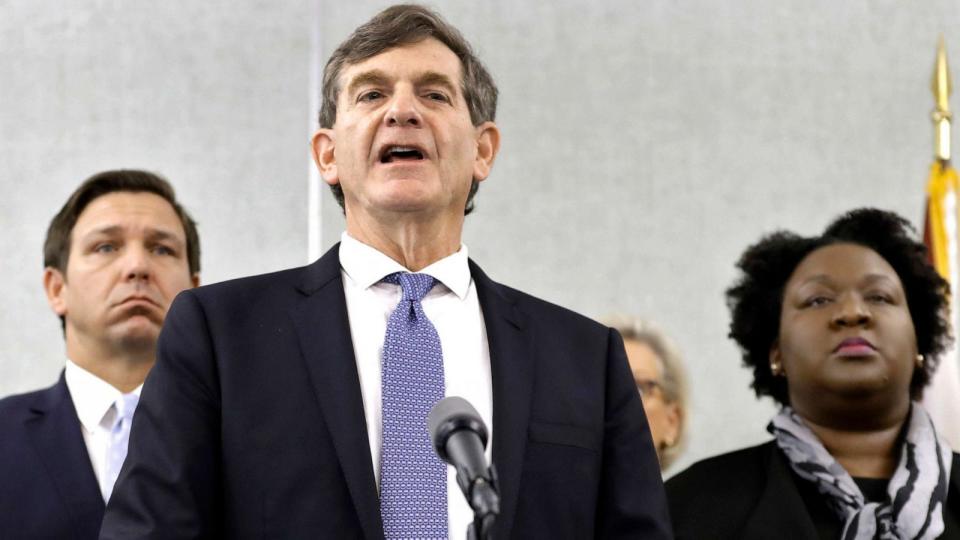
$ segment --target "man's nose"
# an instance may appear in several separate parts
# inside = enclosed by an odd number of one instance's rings
[[[149,253],[148,249],[143,246],[128,246],[126,253],[124,255],[123,262],[124,266],[123,271],[126,279],[136,281],[149,279],[151,272]]]
[[[836,311],[831,321],[835,326],[844,327],[864,326],[869,325],[872,320],[872,316],[868,307],[861,296],[857,294],[846,294],[839,300]]]
[[[400,89],[394,93],[391,99],[389,108],[384,118],[385,125],[392,127],[418,127],[422,125],[422,119],[416,98],[412,90]]]

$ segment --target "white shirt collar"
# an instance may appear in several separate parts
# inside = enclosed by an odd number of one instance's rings
[[[340,264],[348,276],[363,289],[369,288],[391,273],[411,271],[378,250],[351,237],[347,232],[342,232],[339,252]],[[462,301],[466,298],[471,281],[471,277],[468,262],[468,248],[461,243],[460,250],[431,264],[420,271],[433,277],[451,291]]]
[[[67,358],[65,370],[65,379],[79,419],[81,423],[87,431],[92,432],[97,428],[115,401],[122,396],[122,392],[94,374],[82,368],[71,360]],[[139,397],[143,386],[142,384],[132,391]]]

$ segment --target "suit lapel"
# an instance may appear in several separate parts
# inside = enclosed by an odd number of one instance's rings
[[[310,378],[318,399],[365,536],[369,539],[384,539],[367,432],[358,373],[353,348],[340,269],[337,244],[315,263],[307,268],[306,277],[298,289],[304,295],[291,313]]]
[[[306,277],[298,289],[304,296],[291,313],[313,386],[321,406],[360,521],[367,539],[384,538],[366,428],[364,412],[341,278],[337,245],[307,269]],[[492,377],[494,435],[493,440],[493,460],[498,470],[501,498],[501,512],[497,527],[499,537],[508,538],[516,510],[528,429],[535,360],[524,317],[502,287],[493,282],[471,261],[470,269],[477,286],[478,297],[483,313],[489,345]]]
[[[818,538],[818,533],[794,482],[789,466],[780,455],[775,443],[771,442],[767,444],[767,458],[764,464],[767,468],[766,483],[758,504],[748,519],[741,537],[745,539],[757,539],[770,537],[770,531],[780,531],[784,534],[789,534],[791,538]]]
[[[42,394],[31,410],[31,417],[25,421],[25,428],[33,446],[56,488],[66,511],[78,534],[87,534],[98,531],[105,507],[83,438],[79,421],[62,373],[57,384]]]
[[[471,273],[476,284],[479,302],[482,308],[489,346],[492,377],[493,415],[493,460],[498,473],[501,504],[496,537],[508,539],[516,511],[528,430],[535,361],[530,333],[526,324],[526,318],[516,307],[504,288],[490,280],[477,265],[470,261]]]

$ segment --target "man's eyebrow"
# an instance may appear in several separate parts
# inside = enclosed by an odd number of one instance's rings
[[[416,79],[417,86],[427,86],[434,85],[443,87],[452,94],[456,94],[458,87],[447,75],[437,72],[429,71],[419,75]]]
[[[183,244],[183,240],[175,233],[166,229],[151,227],[145,228],[145,238],[152,242],[165,241],[174,242],[178,244]],[[101,236],[111,237],[121,235],[125,229],[119,225],[107,225],[89,231],[83,235],[84,239]]]
[[[161,241],[171,242],[179,245],[185,242],[177,235],[173,232],[165,229],[150,228],[146,229],[146,238],[150,241],[156,242]]]
[[[378,70],[370,70],[358,74],[351,79],[346,90],[348,95],[353,95],[358,88],[369,85],[376,86],[384,86],[388,84],[390,79],[385,72]]]
[[[351,79],[346,89],[347,94],[352,96],[359,88],[366,86],[386,86],[390,84],[391,79],[386,73],[381,70],[370,70],[358,74]],[[457,95],[459,87],[445,74],[433,71],[428,71],[418,75],[415,79],[416,86],[428,86],[433,85],[440,86],[452,94]]]
[[[86,232],[83,236],[83,238],[86,238],[94,236],[114,236],[118,234],[122,231],[122,227],[118,225],[106,225],[108,226],[99,227]]]

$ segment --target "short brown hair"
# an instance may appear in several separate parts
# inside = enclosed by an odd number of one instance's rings
[[[70,253],[72,231],[81,213],[93,200],[113,192],[144,192],[156,194],[166,200],[172,207],[179,219],[185,232],[188,267],[191,274],[200,272],[200,245],[196,224],[187,211],[177,202],[174,190],[167,180],[156,174],[141,170],[112,170],[95,174],[81,184],[51,221],[47,231],[43,252],[44,267],[52,267],[65,274]]]
[[[331,128],[335,123],[337,111],[337,100],[341,89],[339,78],[344,67],[368,59],[394,47],[420,42],[425,39],[434,38],[446,45],[460,60],[463,71],[462,90],[474,125],[495,120],[498,90],[491,76],[460,32],[435,12],[423,6],[401,3],[387,8],[359,27],[333,52],[324,69],[322,95],[319,123],[321,128]],[[464,213],[469,214],[473,208],[473,199],[479,184],[473,180]],[[332,185],[331,190],[339,205],[344,208],[344,197],[341,185]]]

